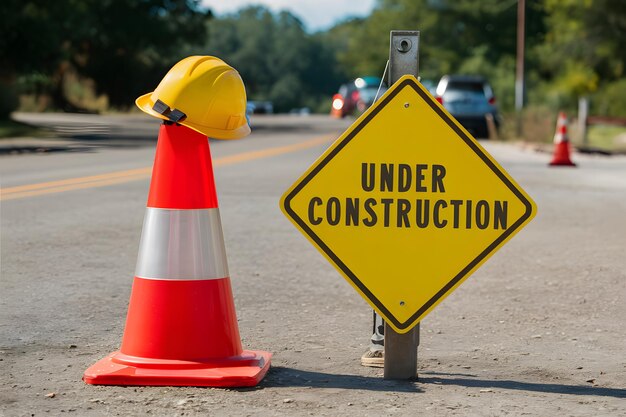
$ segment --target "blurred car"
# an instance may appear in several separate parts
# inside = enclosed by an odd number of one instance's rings
[[[478,76],[452,75],[444,75],[439,82],[436,89],[436,98],[460,124],[474,136],[480,138],[486,138],[490,135],[486,116],[490,114],[493,118],[496,128],[499,127],[499,117],[497,108],[495,104],[495,97],[489,84],[485,78]]]
[[[249,114],[269,114],[273,113],[273,103],[269,101],[247,101],[247,107],[246,112]]]
[[[434,81],[427,79],[422,79],[420,78],[419,82],[426,88],[431,95],[435,96],[436,94],[436,87],[437,87]]]
[[[294,108],[289,111],[289,114],[294,115],[307,116],[311,114],[311,112],[310,108],[306,107],[301,107],[303,108]]]
[[[356,79],[350,82],[341,85],[337,93],[332,97],[331,115],[335,117],[341,118],[356,112],[361,113],[364,111],[373,103],[381,83],[381,78],[370,76],[364,76]],[[386,85],[383,83],[378,94],[381,96],[387,89]]]

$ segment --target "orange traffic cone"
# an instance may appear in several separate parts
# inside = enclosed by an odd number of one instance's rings
[[[264,377],[270,366],[271,354],[267,352],[242,350],[231,287],[207,136],[183,126],[163,123],[160,130],[147,207],[124,335],[120,350],[112,353],[86,370],[83,379],[87,384],[236,387],[254,386]]]
[[[552,166],[577,166],[570,160],[570,146],[567,134],[567,118],[564,112],[560,112],[557,122],[557,126],[554,141],[555,146],[554,149],[553,158],[549,165]]]

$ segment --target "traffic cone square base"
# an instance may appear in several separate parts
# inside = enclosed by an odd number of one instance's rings
[[[115,351],[86,370],[83,378],[86,383],[97,385],[116,385],[125,386],[129,385],[148,386],[188,386],[211,387],[246,387],[258,385],[270,368],[271,353],[262,351],[250,351],[244,350],[240,356],[205,362],[193,362],[174,360],[167,360],[133,357]]]

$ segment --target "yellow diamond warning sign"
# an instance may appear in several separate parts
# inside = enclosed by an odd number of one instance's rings
[[[406,333],[529,221],[534,216],[536,209],[533,201],[490,155],[478,143],[412,76],[404,76],[352,125],[302,176],[283,196],[281,206],[284,212],[303,233],[371,305],[399,333]]]

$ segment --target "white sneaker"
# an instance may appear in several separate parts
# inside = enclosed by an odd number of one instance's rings
[[[384,367],[384,351],[380,350],[373,351],[369,349],[361,356],[361,365],[369,367],[376,367],[380,368]]]

